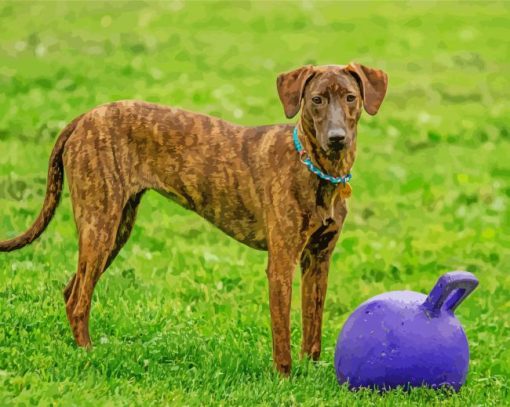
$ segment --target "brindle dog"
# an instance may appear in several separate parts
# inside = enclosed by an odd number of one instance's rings
[[[291,282],[296,265],[300,261],[302,272],[302,315],[303,329],[302,354],[318,360],[321,349],[321,327],[330,258],[347,213],[346,200],[351,188],[347,185],[342,188],[320,178],[303,165],[292,141],[293,125],[288,124],[248,127],[232,124],[217,118],[141,101],[121,101],[97,107],[73,120],[60,134],[49,160],[47,189],[43,207],[34,224],[22,235],[0,243],[0,251],[16,250],[34,241],[46,228],[58,205],[62,189],[64,168],[67,175],[79,240],[79,255],[77,271],[64,290],[67,314],[77,345],[90,348],[89,317],[93,290],[100,277],[126,242],[134,225],[138,205],[145,191],[152,188],[201,215],[232,237],[252,248],[269,251],[267,271],[273,343],[273,360],[279,372],[288,373],[291,367],[290,322]],[[301,117],[297,125],[299,138],[312,162],[323,171],[333,176],[346,176],[354,163],[356,147],[356,127],[363,107],[372,116],[378,111],[386,92],[387,76],[382,71],[355,64],[344,65],[308,66],[277,76],[277,88],[287,118],[292,118],[302,109]]]

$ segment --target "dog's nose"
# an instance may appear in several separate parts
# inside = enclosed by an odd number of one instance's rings
[[[345,130],[341,129],[337,129],[333,130],[328,131],[328,139],[330,143],[335,144],[342,144],[344,143],[346,138],[346,134]]]

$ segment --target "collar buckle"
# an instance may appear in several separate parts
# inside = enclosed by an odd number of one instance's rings
[[[299,157],[300,161],[304,164],[305,164],[307,163],[305,162],[310,160],[308,153],[304,150],[300,150],[302,151],[299,151]]]

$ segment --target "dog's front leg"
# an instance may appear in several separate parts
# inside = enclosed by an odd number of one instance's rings
[[[282,374],[286,375],[290,374],[291,364],[290,331],[290,311],[292,287],[292,279],[295,267],[297,262],[297,258],[293,261],[281,252],[272,250],[269,254],[267,273],[269,284],[269,301],[271,318],[273,351],[273,361],[276,368]]]
[[[320,228],[312,235],[301,256],[302,284],[301,283],[302,303],[302,326],[303,334],[302,341],[301,356],[307,356],[315,360],[319,360],[321,349],[321,341],[322,319],[325,299],[326,295],[330,258],[339,235],[339,229],[336,224],[332,223]]]
[[[283,234],[277,236],[273,236],[268,247],[269,251],[267,273],[269,285],[269,301],[271,318],[273,349],[273,361],[276,368],[281,374],[289,375],[291,368],[290,327],[290,311],[292,288],[292,280],[295,268],[299,260],[300,244],[292,248],[289,242],[297,243]]]

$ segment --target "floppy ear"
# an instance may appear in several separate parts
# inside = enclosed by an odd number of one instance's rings
[[[386,73],[381,70],[370,68],[359,64],[351,63],[344,68],[353,74],[360,84],[365,110],[371,115],[375,115],[378,111],[386,94],[388,79]]]
[[[277,78],[277,88],[279,96],[284,108],[285,115],[289,119],[293,117],[299,112],[304,89],[306,83],[313,75],[313,65],[307,65],[298,69],[285,73],[280,74]]]

